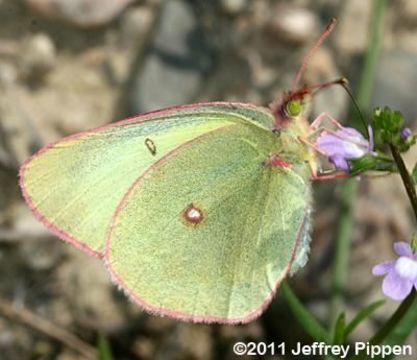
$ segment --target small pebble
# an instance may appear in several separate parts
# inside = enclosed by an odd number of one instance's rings
[[[55,0],[24,0],[30,9],[52,20],[64,21],[78,27],[93,27],[103,25],[110,22],[120,14],[133,0]]]
[[[408,21],[416,23],[417,19],[417,2],[414,0],[401,0],[401,5],[398,10],[403,18]]]
[[[152,26],[155,16],[154,11],[149,7],[141,6],[133,8],[128,12],[126,13],[121,22],[121,31],[122,41],[124,45],[132,45],[136,47],[138,44],[143,42]]]
[[[43,76],[55,66],[56,62],[56,48],[49,36],[40,33],[33,36],[26,40],[21,48],[20,67],[21,75],[25,78],[29,78],[34,77],[39,78]]]
[[[223,9],[226,13],[231,15],[235,15],[243,11],[248,5],[248,1],[246,0],[221,0],[221,5]]]
[[[318,24],[318,20],[315,14],[309,10],[302,8],[285,8],[279,7],[279,12],[277,6],[277,11],[274,12],[270,27],[277,35],[285,41],[295,43],[303,43],[309,40],[313,34],[317,34]],[[275,16],[275,14],[279,14],[279,16]]]
[[[11,85],[15,83],[17,79],[17,71],[16,67],[9,63],[5,62],[1,62],[0,65],[0,86],[6,86]]]
[[[333,42],[342,54],[351,55],[361,53],[368,47],[368,38],[369,22],[372,12],[372,1],[352,0],[350,1],[343,2],[342,9],[340,10],[343,15],[338,18],[338,23],[332,35]]]

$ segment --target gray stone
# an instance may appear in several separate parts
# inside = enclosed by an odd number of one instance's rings
[[[247,8],[249,1],[247,0],[222,0],[221,3],[222,9],[227,13],[231,15],[235,15]]]
[[[417,95],[417,54],[403,50],[394,50],[381,55],[374,85],[374,91],[371,103],[373,107],[380,106],[388,106],[402,112],[407,122],[409,123],[417,120],[416,93]]]
[[[43,16],[53,20],[64,21],[73,25],[81,27],[92,27],[102,25],[108,23],[120,14],[127,6],[135,0],[73,0],[69,1],[65,0],[24,0],[30,8]]]
[[[139,6],[134,8],[133,8],[124,15],[121,21],[121,32],[123,44],[129,46],[137,46],[137,44],[143,42],[143,40],[148,34],[152,26],[154,19],[154,12],[151,7],[147,6]]]
[[[143,60],[139,58],[133,71],[131,82],[129,98],[129,112],[136,113],[174,105],[192,102],[199,90],[204,73],[210,65],[211,57],[202,32],[198,27],[194,13],[185,1],[171,0],[162,7],[156,34]]]
[[[355,54],[362,53],[366,48],[368,44],[368,37],[369,21],[372,10],[372,2],[359,0],[343,1],[340,13],[344,14],[338,18],[338,24],[335,29],[334,34],[332,37],[338,49],[344,54]]]
[[[308,9],[286,6],[277,6],[276,9],[280,16],[273,14],[271,16],[271,20],[270,27],[275,35],[284,41],[292,43],[303,43],[311,39],[312,34],[318,33],[318,26],[319,22],[317,17],[314,12]]]
[[[50,71],[56,65],[56,49],[54,44],[49,36],[43,33],[39,33],[26,40],[21,47],[21,55],[19,63],[21,74],[24,78],[34,78],[32,77],[40,78]]]

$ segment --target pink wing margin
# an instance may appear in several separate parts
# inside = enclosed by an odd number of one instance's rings
[[[104,260],[106,267],[110,274],[112,280],[128,297],[131,301],[137,304],[150,314],[169,317],[184,321],[188,321],[196,323],[213,323],[228,324],[232,325],[248,323],[259,317],[267,308],[276,294],[282,282],[290,272],[297,250],[299,244],[307,222],[309,218],[307,214],[306,214],[298,231],[296,242],[291,259],[281,277],[276,282],[274,287],[261,305],[253,311],[242,317],[228,318],[215,316],[193,315],[174,310],[161,308],[153,305],[147,302],[138,295],[133,292],[125,283],[123,279],[113,270],[111,263],[108,257],[107,246],[104,255]]]
[[[122,126],[127,124],[144,122],[159,117],[167,116],[180,111],[197,109],[205,107],[210,107],[221,106],[227,108],[235,108],[233,107],[247,108],[264,112],[270,112],[267,108],[249,104],[234,102],[207,102],[188,105],[181,105],[145,113],[97,128],[67,136],[56,142],[46,145],[38,151],[22,164],[19,170],[19,184],[24,198],[30,209],[36,218],[52,233],[61,239],[71,244],[80,250],[91,256],[102,259],[105,253],[93,249],[67,232],[57,226],[46,218],[37,207],[27,190],[25,183],[25,172],[27,167],[31,161],[42,155],[59,144],[84,137],[94,133],[105,131],[114,127]]]

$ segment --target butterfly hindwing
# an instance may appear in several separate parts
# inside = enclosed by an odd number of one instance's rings
[[[195,321],[236,323],[249,321],[258,315],[270,300],[279,283],[289,271],[299,242],[308,235],[310,196],[310,184],[290,169],[269,166],[265,162],[276,139],[274,133],[247,123],[233,123],[205,134],[178,147],[151,167],[137,179],[123,199],[113,217],[112,228],[106,247],[105,260],[114,280],[137,302],[152,312]]]

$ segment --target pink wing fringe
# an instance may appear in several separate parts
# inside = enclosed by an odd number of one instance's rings
[[[129,288],[113,269],[109,257],[109,250],[111,239],[111,227],[105,243],[105,249],[103,252],[97,251],[80,241],[48,220],[40,211],[30,196],[25,186],[25,170],[29,163],[58,144],[83,137],[93,133],[105,131],[110,128],[127,124],[151,120],[157,116],[164,116],[179,111],[196,109],[207,106],[243,107],[265,112],[270,110],[266,108],[244,103],[216,102],[209,102],[190,105],[176,106],[164,109],[153,111],[129,118],[110,124],[90,130],[67,136],[58,141],[43,147],[22,164],[19,171],[19,184],[24,198],[36,218],[47,227],[49,231],[66,242],[71,244],[78,249],[91,256],[103,259],[106,267],[110,274],[112,280],[118,287],[124,291],[130,300],[139,305],[151,314],[156,314],[162,316],[167,316],[181,320],[186,321],[206,323],[218,323],[233,324],[246,323],[255,319],[261,315],[269,305],[276,293],[282,281],[288,274],[291,268],[306,221],[307,216],[305,216],[299,229],[293,253],[290,261],[282,276],[278,279],[274,287],[261,305],[256,309],[243,317],[231,318],[227,318],[215,316],[207,316],[191,315],[173,310],[160,308],[146,302],[133,292]],[[138,178],[128,190],[117,207],[112,220],[113,223],[122,209],[127,199],[138,181]],[[167,157],[163,157],[159,161]]]
[[[103,255],[103,260],[112,280],[128,297],[132,301],[140,306],[149,313],[161,316],[166,316],[184,321],[188,321],[198,323],[217,323],[234,325],[247,323],[259,317],[266,309],[275,296],[282,281],[286,278],[289,273],[297,251],[298,246],[308,218],[307,211],[298,231],[296,242],[290,261],[281,277],[277,281],[274,287],[261,305],[253,311],[242,317],[231,318],[212,316],[191,315],[179,311],[160,308],[148,303],[142,299],[129,288],[121,277],[113,270],[109,256],[109,250],[111,239],[111,232],[106,242],[106,248]]]

